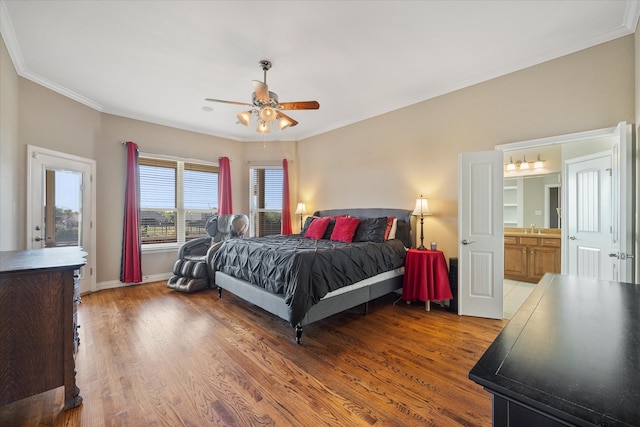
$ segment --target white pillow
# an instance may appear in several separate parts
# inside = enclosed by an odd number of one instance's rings
[[[395,239],[395,237],[397,229],[397,218],[394,218],[393,220],[391,229],[387,240]]]

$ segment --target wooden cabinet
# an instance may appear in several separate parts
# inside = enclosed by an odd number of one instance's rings
[[[528,272],[528,267],[527,246],[519,244],[518,237],[508,236],[504,236],[504,277],[509,279],[518,280],[527,280]]]
[[[78,288],[78,270],[85,262],[85,254],[80,248],[50,248],[20,251],[0,252],[0,359],[0,406],[21,399],[64,385],[64,410],[79,406],[82,401],[75,380],[75,351],[78,345],[76,305],[79,301]]]
[[[518,236],[504,236],[504,278],[509,279],[537,283],[545,273],[560,273],[561,261],[560,238]]]

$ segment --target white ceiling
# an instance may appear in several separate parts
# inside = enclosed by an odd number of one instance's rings
[[[252,81],[264,78],[257,61],[268,58],[274,64],[266,79],[270,90],[277,93],[281,102],[315,100],[321,104],[318,111],[289,111],[288,115],[300,122],[296,127],[270,133],[265,140],[300,140],[635,32],[640,12],[639,0],[571,1],[36,1],[0,1],[0,29],[18,74],[103,112],[242,141],[262,141],[253,124],[247,128],[235,122],[241,106],[207,103],[206,97],[251,103]]]

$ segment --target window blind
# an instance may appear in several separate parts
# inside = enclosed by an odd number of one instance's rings
[[[210,166],[202,165],[185,164],[184,177],[184,209],[205,209],[210,210],[218,208],[218,168]]]
[[[275,210],[281,211],[282,207],[283,173],[282,169],[261,169],[255,168],[252,175],[253,180],[254,196],[254,208],[258,209]]]
[[[144,209],[146,208],[161,209],[176,209],[176,178],[177,162],[154,159],[140,158],[139,161],[140,183],[140,207]]]

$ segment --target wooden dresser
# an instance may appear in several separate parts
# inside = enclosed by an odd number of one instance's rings
[[[65,387],[64,410],[79,406],[82,401],[75,380],[75,353],[78,343],[76,305],[79,301],[78,276],[79,269],[84,265],[86,253],[76,247],[0,252],[0,406],[18,400],[61,386]]]

